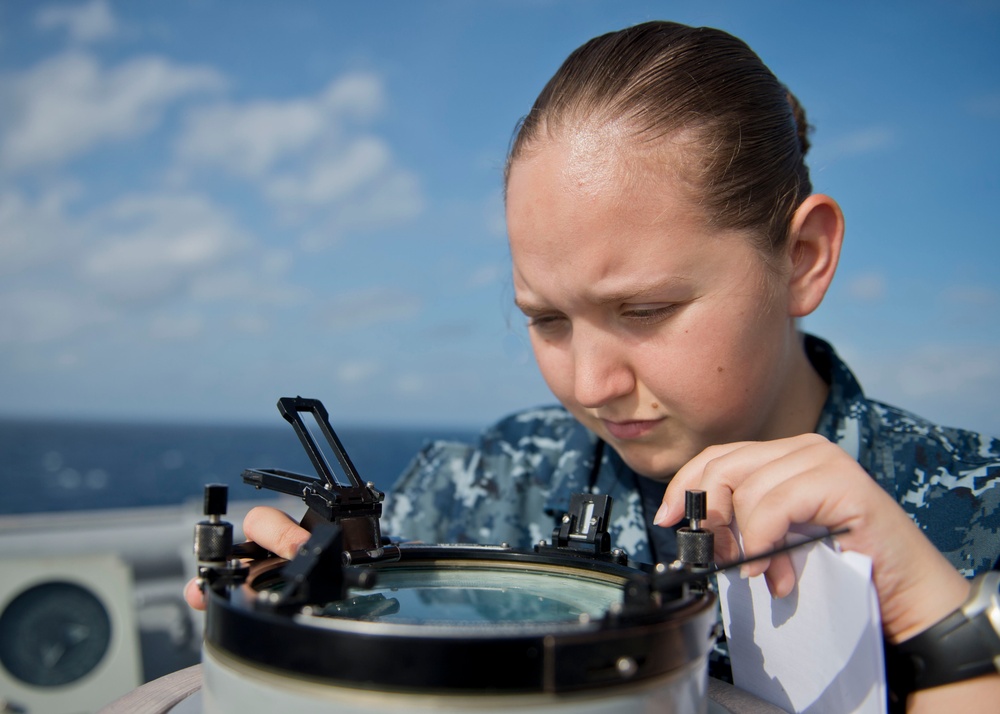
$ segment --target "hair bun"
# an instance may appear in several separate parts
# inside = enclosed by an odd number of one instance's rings
[[[801,104],[795,95],[785,87],[787,100],[792,110],[793,117],[796,124],[797,133],[801,155],[804,157],[807,153],[811,145],[808,136],[813,129],[808,123],[805,111]]]

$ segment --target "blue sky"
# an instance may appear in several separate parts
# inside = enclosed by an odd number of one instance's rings
[[[815,187],[838,198],[847,214],[847,242],[834,289],[804,327],[833,341],[870,394],[943,422],[1000,434],[1000,227],[1000,3],[983,1],[874,3],[505,1],[377,2],[0,2],[0,414],[170,420],[275,421],[278,396],[298,394],[323,398],[336,422],[481,426],[514,409],[552,401],[533,363],[519,314],[513,310],[501,201],[501,167],[513,127],[566,54],[591,36],[655,17],[720,27],[745,39],[802,100],[815,127],[810,161]]]

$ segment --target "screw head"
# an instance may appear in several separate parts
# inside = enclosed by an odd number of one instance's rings
[[[616,663],[616,668],[622,678],[626,679],[630,678],[636,674],[638,670],[638,666],[635,660],[631,657],[623,656],[618,659]]]

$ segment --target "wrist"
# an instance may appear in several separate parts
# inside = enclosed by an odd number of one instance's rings
[[[968,596],[960,606],[926,629],[894,644],[886,644],[886,670],[891,699],[905,704],[907,695],[915,691],[937,687],[1000,671],[1000,572],[991,571],[978,576],[972,583]]]
[[[946,579],[935,579],[938,587],[923,589],[921,598],[889,623],[883,623],[883,630],[886,641],[895,645],[905,642],[926,631],[959,609],[967,599],[973,583],[949,567]]]
[[[882,615],[883,634],[888,643],[901,643],[926,630],[952,612],[964,602],[970,592],[970,581],[961,575],[925,537],[907,516],[904,528],[909,529],[915,537],[901,540],[897,548],[882,555],[893,567],[876,568],[875,576]],[[891,542],[886,535],[882,541]]]

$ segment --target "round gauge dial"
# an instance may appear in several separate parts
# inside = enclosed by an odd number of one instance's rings
[[[12,600],[0,616],[0,664],[15,677],[25,683],[41,687],[52,687],[68,684],[85,676],[95,669],[107,653],[111,640],[111,622],[106,608],[90,590],[69,582],[49,582],[26,589]]]

